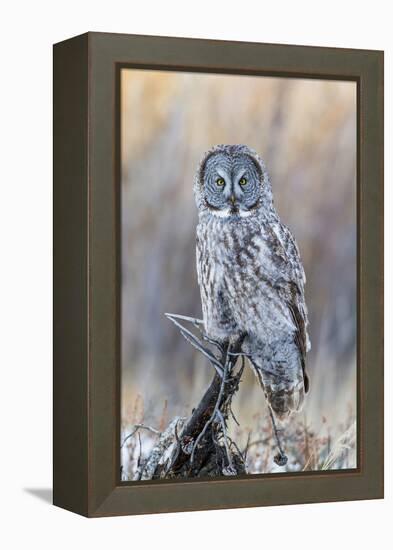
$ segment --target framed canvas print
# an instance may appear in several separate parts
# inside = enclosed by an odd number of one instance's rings
[[[375,498],[383,497],[383,52],[372,51],[94,33],[89,33],[54,45],[54,504],[90,517]]]

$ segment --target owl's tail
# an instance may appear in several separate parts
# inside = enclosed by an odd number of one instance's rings
[[[291,368],[286,364],[269,362],[268,366],[261,364],[260,357],[252,357],[251,362],[265,394],[267,401],[276,417],[280,420],[284,420],[291,414],[295,412],[299,412],[302,408],[305,396],[308,390],[308,379],[300,364],[296,365]]]

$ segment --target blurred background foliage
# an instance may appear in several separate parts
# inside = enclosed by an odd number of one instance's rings
[[[350,82],[151,71],[123,69],[121,83],[122,261],[122,429],[126,434],[131,424],[142,421],[158,428],[176,415],[186,416],[198,402],[213,373],[206,361],[185,342],[163,313],[169,312],[202,317],[195,267],[195,230],[197,214],[192,191],[193,177],[203,152],[218,143],[244,143],[256,150],[265,161],[271,178],[276,207],[283,222],[291,228],[297,240],[307,275],[306,296],[309,312],[312,349],[308,356],[311,390],[304,408],[298,419],[314,436],[329,437],[331,447],[355,421],[356,401],[356,85]],[[248,370],[234,403],[235,413],[242,427],[241,439],[256,430],[256,416],[265,414],[264,398],[253,374]],[[353,437],[350,452],[340,467],[356,467],[356,443]],[[293,460],[287,468],[298,469]],[[304,456],[304,463],[310,463],[310,457]]]

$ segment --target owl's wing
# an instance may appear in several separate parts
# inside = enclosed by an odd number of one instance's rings
[[[270,237],[272,240],[271,250],[278,263],[282,263],[281,276],[276,283],[277,289],[287,306],[296,329],[295,336],[295,340],[300,353],[304,378],[305,390],[307,393],[309,385],[309,381],[305,369],[305,357],[311,346],[309,340],[307,329],[308,324],[307,309],[305,301],[304,290],[306,279],[297,244],[289,229],[284,225],[280,223],[274,228],[272,228]]]
[[[198,233],[196,235],[196,259],[197,277],[198,285],[201,286],[201,265],[203,256],[202,255],[202,248],[200,239]]]
[[[206,286],[204,282],[203,272],[206,266],[206,253],[203,244],[203,240],[200,236],[197,227],[196,244],[196,257],[197,279],[200,290],[201,295],[202,307],[203,308],[206,302],[207,298]]]
[[[199,287],[201,299],[202,314],[204,322],[204,331],[207,333],[209,329],[208,325],[209,311],[211,308],[211,302],[208,296],[206,271],[208,267],[208,259],[206,254],[206,250],[203,239],[200,234],[201,229],[198,225],[197,229],[196,240],[196,257],[197,279]]]

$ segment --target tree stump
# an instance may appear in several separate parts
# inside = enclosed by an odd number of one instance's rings
[[[168,459],[158,464],[154,472],[153,479],[162,478],[192,478],[197,477],[235,475],[246,473],[245,462],[243,455],[227,433],[227,424],[229,417],[232,413],[231,408],[232,398],[238,389],[244,367],[244,357],[241,357],[241,367],[237,367],[242,342],[242,338],[233,344],[223,346],[221,352],[222,376],[217,371],[204,395],[179,434],[175,433],[175,443]]]

